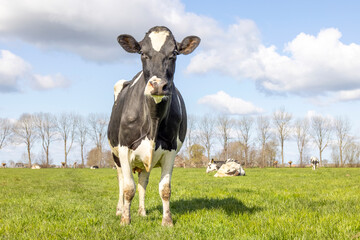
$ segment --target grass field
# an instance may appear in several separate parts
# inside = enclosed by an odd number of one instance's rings
[[[161,169],[156,169],[151,173],[146,202],[148,216],[144,218],[137,215],[138,193],[135,197],[132,206],[132,225],[124,227],[120,227],[120,217],[115,217],[115,210],[118,198],[116,171],[112,169],[91,170],[87,169],[0,169],[0,235],[2,239],[360,239],[360,169],[342,168],[344,169],[322,168],[317,170],[289,168],[279,169],[246,169],[247,176],[221,179],[205,174],[205,169],[182,169],[176,168],[173,173],[171,207],[175,226],[171,228],[161,227],[162,207],[158,191],[158,183]]]

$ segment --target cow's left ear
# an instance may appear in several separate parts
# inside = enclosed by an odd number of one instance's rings
[[[139,43],[135,40],[135,38],[130,35],[124,34],[123,35],[119,35],[117,39],[119,44],[123,47],[123,49],[130,53],[138,53],[141,51],[141,47]]]
[[[179,54],[183,54],[186,55],[192,53],[196,48],[199,44],[201,40],[200,39],[199,37],[195,36],[189,36],[185,38],[184,39],[181,43],[178,43],[178,48]]]

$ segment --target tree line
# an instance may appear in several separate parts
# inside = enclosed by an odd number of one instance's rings
[[[88,153],[87,163],[101,166],[104,165],[109,165],[109,153],[104,150],[104,144],[107,133],[108,117],[104,114],[92,113],[85,117],[81,115],[73,113],[62,113],[57,115],[48,113],[38,113],[30,114],[26,113],[21,115],[15,122],[8,119],[0,118],[0,150],[7,145],[16,144],[22,144],[26,146],[27,162],[27,166],[32,166],[33,162],[32,155],[32,151],[35,144],[40,144],[44,158],[42,164],[43,167],[48,167],[51,165],[50,154],[50,149],[53,143],[57,141],[62,142],[64,156],[63,167],[68,167],[68,157],[75,143],[79,144],[80,150],[81,162],[79,166],[84,168],[85,164],[86,154],[84,148],[86,143],[90,143],[96,147]]]
[[[350,121],[344,117],[333,117],[317,115],[294,119],[293,115],[282,108],[275,110],[271,115],[232,117],[228,115],[220,115],[216,116],[209,114],[201,117],[191,116],[188,117],[188,130],[185,148],[180,155],[182,157],[177,159],[177,164],[184,166],[203,166],[207,164],[210,159],[224,161],[229,158],[233,158],[240,161],[247,167],[267,167],[275,165],[279,163],[283,166],[294,163],[289,159],[285,160],[284,151],[284,146],[291,140],[296,143],[298,153],[297,159],[292,159],[298,161],[298,166],[303,167],[309,163],[309,150],[314,150],[322,166],[329,163],[329,160],[324,160],[324,150],[331,150],[331,160],[334,166],[346,166],[344,165],[356,166],[360,166],[360,144],[356,136],[352,134]],[[221,146],[215,148],[216,144]]]
[[[291,139],[296,143],[298,154],[297,160],[299,166],[304,166],[309,163],[308,150],[316,150],[321,166],[329,161],[323,159],[325,150],[331,150],[331,161],[337,166],[354,165],[360,165],[360,144],[357,137],[351,131],[351,125],[348,119],[343,117],[332,117],[317,115],[294,119],[292,114],[287,112],[283,107],[268,115],[234,117],[227,115],[220,115],[216,116],[210,114],[198,117],[192,115],[188,116],[188,129],[185,143],[176,161],[176,165],[198,167],[206,165],[210,159],[221,160],[232,158],[239,160],[247,167],[265,167],[272,166],[278,162],[283,166],[287,163],[291,165],[292,161],[284,157],[284,147]],[[79,145],[81,158],[79,166],[91,165],[108,166],[113,165],[110,151],[104,149],[107,136],[108,115],[92,113],[85,117],[81,115],[72,113],[63,113],[56,115],[48,113],[35,113],[33,114],[23,114],[15,122],[8,119],[0,118],[0,150],[7,145],[16,144],[23,144],[26,148],[28,166],[32,166],[32,150],[35,144],[40,144],[43,157],[42,166],[51,166],[50,153],[50,148],[53,142],[58,141],[62,142],[64,157],[63,165],[68,166],[68,156],[75,142]],[[86,154],[84,148],[88,142],[95,147]]]

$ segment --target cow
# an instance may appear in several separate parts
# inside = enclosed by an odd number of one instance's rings
[[[315,170],[316,170],[317,167],[318,169],[319,162],[318,158],[314,156],[313,155],[310,159],[310,163],[312,164],[312,169]]]
[[[245,172],[241,165],[237,162],[233,161],[229,161],[222,165],[215,175],[213,176],[216,177],[222,177],[239,176],[245,176]]]
[[[132,172],[138,172],[139,215],[146,216],[145,203],[145,194],[150,172],[155,167],[161,167],[161,176],[159,184],[159,191],[163,206],[162,226],[174,226],[170,211],[171,179],[175,157],[184,142],[187,126],[187,116],[184,101],[173,81],[177,55],[181,54],[188,55],[200,44],[200,38],[196,36],[187,36],[180,44],[176,41],[171,31],[167,27],[157,26],[149,30],[142,41],[138,42],[131,35],[123,34],[118,37],[118,42],[124,50],[130,53],[137,53],[141,55],[142,69],[130,82],[122,80],[115,85],[115,99],[108,127],[108,138],[117,171],[119,186],[119,200],[117,206],[116,215],[121,215],[121,225],[127,225],[131,223],[130,207],[136,188]]]
[[[207,173],[214,171],[218,172],[213,176],[217,177],[230,176],[245,176],[245,172],[242,167],[239,161],[231,158],[230,158],[225,161],[215,161],[212,159],[209,163],[206,172]]]
[[[213,159],[211,159],[211,160],[208,164],[206,171],[206,173],[212,172],[213,171],[217,171],[224,163],[225,165],[225,161],[216,161]]]
[[[99,169],[99,166],[95,165],[94,165],[89,168],[91,169]]]
[[[33,164],[35,165],[32,165],[31,169],[41,169],[41,167],[37,164]]]

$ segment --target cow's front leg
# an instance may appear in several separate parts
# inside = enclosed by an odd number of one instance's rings
[[[119,187],[119,200],[117,206],[116,212],[116,216],[120,216],[122,213],[122,211],[124,203],[124,198],[123,185],[124,179],[123,181],[122,169],[120,167],[116,166],[117,170],[117,175]]]
[[[169,152],[165,158],[164,156],[164,160],[162,163],[161,172],[161,179],[159,185],[159,190],[160,196],[162,200],[163,206],[163,214],[162,225],[165,226],[173,226],[173,222],[170,210],[170,206],[171,186],[171,179],[173,167],[173,164],[175,155],[170,153]]]
[[[148,184],[150,172],[143,171],[139,173],[138,189],[139,195],[139,208],[138,212],[140,216],[146,216],[145,204],[145,200],[146,188]]]
[[[121,166],[123,178],[123,193],[124,203],[122,211],[121,221],[121,225],[126,225],[130,224],[131,220],[130,212],[131,202],[135,194],[136,187],[135,184],[132,172],[131,173],[130,160],[130,149],[126,147],[121,147],[119,150],[119,155]]]

